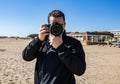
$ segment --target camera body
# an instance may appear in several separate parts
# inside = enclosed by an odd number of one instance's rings
[[[62,25],[57,22],[53,22],[53,23],[48,25],[49,30],[50,28],[50,33],[54,35],[55,36],[59,36],[63,33],[63,29]]]

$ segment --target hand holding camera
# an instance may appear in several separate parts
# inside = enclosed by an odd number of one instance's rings
[[[59,36],[63,33],[63,29],[62,25],[58,24],[60,23],[54,22],[51,24],[43,24],[41,27],[39,34],[39,38],[41,41],[45,40],[46,36],[50,35],[48,34],[50,33],[55,36]]]
[[[59,36],[55,36],[51,34],[49,36],[50,43],[53,47],[54,48],[56,49],[63,43],[62,34]]]
[[[45,40],[46,36],[48,36],[50,32],[47,26],[47,24],[43,24],[41,27],[40,31],[38,36],[41,41]]]

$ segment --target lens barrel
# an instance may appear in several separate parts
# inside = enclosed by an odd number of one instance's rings
[[[55,36],[59,36],[63,33],[63,29],[62,25],[58,24],[60,23],[54,22],[53,23],[49,25],[49,27],[51,34],[53,34]]]

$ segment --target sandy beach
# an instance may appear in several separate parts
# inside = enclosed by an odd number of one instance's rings
[[[84,49],[86,54],[86,58],[87,68],[85,74],[81,76],[75,76],[76,78],[76,83],[79,84],[120,84],[120,48],[106,46],[90,45],[88,46],[83,46]],[[35,61],[37,60],[30,61],[32,62],[27,62],[22,59],[22,51],[25,47],[30,41],[30,40],[21,39],[15,40],[17,39],[9,39],[5,38],[7,39],[0,39],[0,84],[34,84],[34,73]]]

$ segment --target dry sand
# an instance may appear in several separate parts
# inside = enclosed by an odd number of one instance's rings
[[[106,46],[90,45],[92,46],[83,46],[86,54],[86,58],[87,68],[85,74],[81,76],[76,76],[76,80],[77,84],[120,84],[120,48],[118,48]],[[27,62],[22,59],[22,54],[21,56],[22,51],[29,42],[31,40],[27,40],[17,39],[19,40],[11,39],[0,39],[0,84],[33,84],[34,78],[34,72],[35,60],[31,61],[32,62]]]

